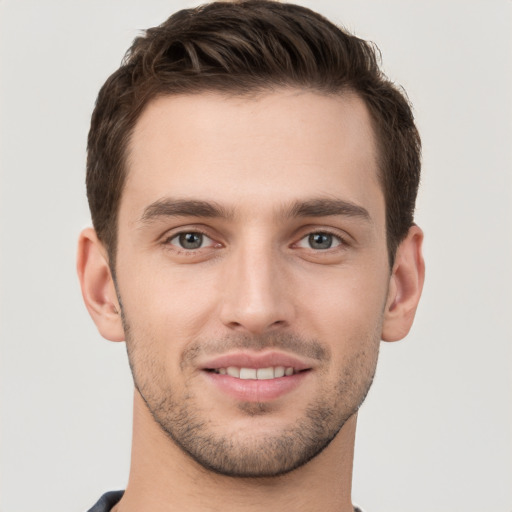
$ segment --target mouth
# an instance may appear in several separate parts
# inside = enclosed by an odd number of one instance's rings
[[[286,367],[282,366],[259,368],[229,366],[219,368],[205,369],[205,371],[221,375],[228,375],[228,376],[243,380],[270,380],[284,377],[288,377],[305,371],[309,371],[309,369],[304,369],[300,370],[290,366]]]
[[[217,390],[239,401],[248,402],[266,402],[275,400],[298,388],[314,369],[312,365],[291,355],[275,352],[259,353],[249,352],[223,355],[207,362],[200,368],[208,383],[212,384]]]

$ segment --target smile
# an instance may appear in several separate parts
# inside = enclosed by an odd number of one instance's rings
[[[269,380],[293,375],[300,372],[292,367],[279,366],[262,368],[253,368],[229,366],[230,367],[213,369],[211,371],[216,374],[225,375],[244,380]]]
[[[198,362],[197,366],[206,382],[223,395],[232,397],[238,402],[265,402],[278,399],[300,387],[302,382],[311,378],[314,373],[316,362],[312,360],[307,360],[290,353],[286,353],[278,350],[265,350],[260,352],[248,351],[239,351],[224,354]]]

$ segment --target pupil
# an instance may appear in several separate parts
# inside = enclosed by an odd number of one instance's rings
[[[202,243],[202,234],[198,233],[184,233],[179,236],[179,241],[181,246],[186,249],[197,249],[201,247]]]
[[[324,233],[317,233],[309,235],[309,242],[311,247],[317,249],[329,249],[332,245],[332,235]]]

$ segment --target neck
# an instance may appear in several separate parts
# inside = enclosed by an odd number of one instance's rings
[[[139,510],[151,510],[155,512],[182,510],[189,512],[229,510],[240,512],[258,512],[292,508],[298,512],[352,512],[351,489],[353,454],[357,414],[347,421],[336,437],[324,451],[303,466],[283,476],[268,478],[237,478],[220,475],[205,469],[184,453],[156,424],[139,395],[135,392],[132,459],[128,486],[122,499],[116,508],[115,512],[133,512]]]

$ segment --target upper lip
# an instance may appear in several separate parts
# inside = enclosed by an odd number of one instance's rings
[[[274,351],[266,351],[264,352],[240,352],[224,354],[210,359],[199,365],[203,370],[208,370],[231,367],[248,368],[252,368],[256,369],[281,366],[286,368],[293,367],[295,371],[300,371],[313,368],[313,366],[293,355],[286,353]]]

